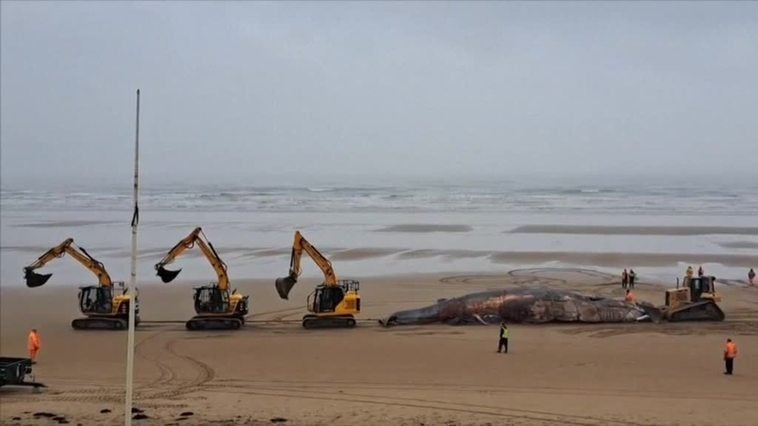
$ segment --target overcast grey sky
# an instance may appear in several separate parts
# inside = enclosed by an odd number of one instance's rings
[[[1,2],[2,182],[16,185],[37,179],[78,177],[129,182],[134,131],[135,89],[142,88],[141,171],[150,180],[190,178],[243,179],[289,171],[300,176],[331,174],[384,176],[484,174],[603,173],[621,170],[642,174],[701,168],[716,172],[758,173],[758,2],[528,3],[341,2],[331,3],[187,2],[39,2]]]

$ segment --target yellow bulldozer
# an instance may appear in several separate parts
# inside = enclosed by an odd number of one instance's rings
[[[677,288],[665,290],[665,305],[661,307],[663,318],[671,322],[682,321],[721,321],[725,320],[725,314],[717,304],[721,300],[721,296],[716,292],[715,287],[716,278],[711,276],[685,277],[681,286],[677,283]]]

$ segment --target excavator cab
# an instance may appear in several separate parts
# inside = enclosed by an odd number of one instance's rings
[[[216,314],[228,312],[230,311],[230,300],[228,291],[220,290],[216,285],[208,285],[210,286],[196,287],[195,291],[194,299],[195,303],[195,311],[199,314]]]
[[[97,316],[117,316],[120,318],[128,318],[128,313],[130,297],[127,293],[127,289],[122,282],[114,282],[121,288],[120,292],[111,286],[106,287],[102,286],[85,286],[79,287],[79,303],[81,312],[86,315]],[[135,294],[135,314],[139,315],[139,298]]]
[[[352,280],[339,280],[337,286],[328,286],[324,284],[318,285],[314,291],[308,297],[308,311],[319,314],[326,313],[356,313],[360,312],[360,298],[356,296],[359,289],[359,282]]]
[[[113,308],[112,303],[113,298],[112,291],[112,287],[87,286],[79,287],[79,298],[80,310],[85,314],[110,314]]]

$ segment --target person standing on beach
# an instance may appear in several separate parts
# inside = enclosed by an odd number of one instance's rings
[[[756,276],[756,274],[753,269],[754,268],[751,268],[748,273],[748,277],[749,283],[750,285],[754,285],[754,280]]]
[[[632,289],[634,288],[634,284],[636,276],[635,272],[630,268],[628,282],[629,280],[629,288]]]
[[[701,264],[698,270],[698,275],[699,277],[703,277],[704,273],[704,271],[702,266]]]
[[[504,348],[504,353],[508,353],[508,345],[509,331],[505,322],[506,321],[502,321],[501,324],[499,337],[498,352],[499,354]]]
[[[628,279],[629,277],[626,269],[624,269],[624,271],[622,273],[622,289],[626,289],[628,284]]]
[[[41,342],[40,338],[36,329],[32,329],[28,337],[28,348],[31,360],[34,365],[36,362],[36,358],[41,347]]]
[[[688,266],[687,270],[686,271],[686,277],[688,278],[692,278],[694,272],[692,266]]]
[[[724,353],[725,369],[724,374],[729,375],[733,375],[733,362],[737,355],[737,348],[736,344],[728,337]]]

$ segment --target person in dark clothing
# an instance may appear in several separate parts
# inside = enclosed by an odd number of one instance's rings
[[[628,281],[628,279],[629,277],[626,269],[625,268],[622,274],[622,289],[627,289]]]
[[[635,272],[631,269],[630,268],[629,275],[629,287],[630,289],[634,289],[634,285],[636,277],[636,276]]]
[[[501,324],[499,337],[498,352],[499,354],[504,348],[504,353],[508,353],[508,338],[509,334],[507,326],[504,320]]]

